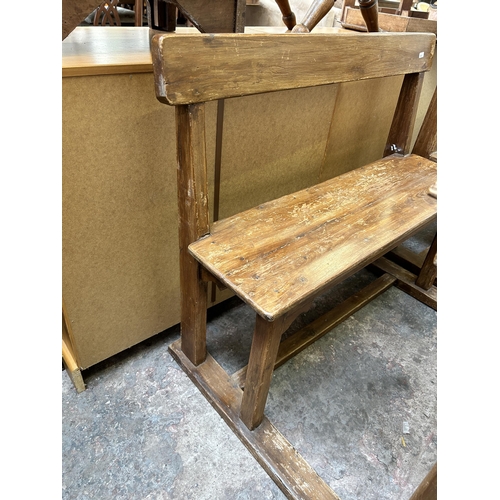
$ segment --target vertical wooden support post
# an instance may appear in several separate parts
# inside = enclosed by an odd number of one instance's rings
[[[397,10],[397,14],[400,15],[408,17],[409,16],[409,12],[414,2],[413,0],[400,0],[400,2]]]
[[[181,313],[181,347],[183,352],[194,365],[198,365],[206,359],[206,320],[207,298],[207,283],[201,280],[199,264],[188,252],[188,245],[209,232],[208,188],[207,175],[205,133],[205,109],[203,104],[176,106],[178,202],[179,222]]]
[[[86,387],[83,378],[80,367],[77,361],[76,354],[73,348],[73,335],[70,321],[66,309],[65,304],[63,299],[62,304],[62,359],[65,368],[78,393],[84,391]]]
[[[431,155],[437,151],[437,86],[430,102],[413,149],[413,153],[426,158],[432,159]]]
[[[430,247],[419,274],[416,281],[416,285],[428,291],[433,284],[437,276],[437,267],[435,263],[435,258],[437,254],[437,234],[436,234]]]
[[[241,406],[240,417],[244,424],[251,430],[259,426],[263,419],[265,406],[270,386],[275,363],[283,330],[283,320],[279,319],[273,322],[269,322],[257,315],[249,360],[245,385]]]
[[[395,153],[403,155],[408,155],[411,151],[411,144],[418,104],[422,88],[424,73],[414,73],[405,75],[390,130],[384,153],[384,157]]]
[[[144,1],[142,0],[135,0],[134,9],[135,22],[135,26],[138,27],[143,25],[143,15]]]
[[[236,4],[235,3],[234,28],[234,33],[243,33],[245,26],[246,4],[246,0],[235,0]]]

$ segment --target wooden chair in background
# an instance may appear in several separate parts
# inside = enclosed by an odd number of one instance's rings
[[[144,6],[144,0],[136,0],[130,3],[125,2],[121,2],[117,0],[108,0],[101,3],[97,8],[93,14],[93,22],[94,26],[102,25],[121,26],[122,22],[120,16],[119,8],[125,5],[134,5],[134,22],[135,26],[143,26]]]

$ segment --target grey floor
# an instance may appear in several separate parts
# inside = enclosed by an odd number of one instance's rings
[[[408,499],[435,462],[437,454],[436,312],[396,288],[392,287],[275,372],[266,409],[267,416],[342,500],[369,499],[385,500]],[[190,381],[168,352],[168,345],[179,337],[179,327],[175,327],[84,372],[87,390],[77,395],[66,372],[62,372],[62,498],[70,500],[91,499],[195,499],[199,500],[228,499],[285,499],[283,494]],[[247,307],[234,300],[225,306],[211,311],[208,336],[210,352],[227,371],[235,371],[245,364],[250,344],[253,317]],[[315,309],[301,316],[291,328],[296,329],[373,280],[375,275],[365,270],[317,300]],[[431,228],[408,244],[417,250],[433,236]]]

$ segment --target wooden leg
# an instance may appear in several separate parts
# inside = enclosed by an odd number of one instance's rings
[[[244,392],[241,405],[240,416],[243,423],[251,430],[255,429],[262,421],[264,414],[264,409],[268,394],[275,363],[280,343],[281,336],[284,330],[283,320],[279,319],[273,322],[269,322],[257,315],[248,366]]]
[[[82,392],[86,389],[84,381],[80,370],[75,360],[68,343],[67,339],[65,339],[63,334],[62,345],[62,359],[66,370],[74,386],[78,393]]]
[[[437,462],[429,472],[422,482],[417,488],[409,500],[437,500]]]
[[[437,234],[436,234],[425,259],[419,274],[415,283],[420,287],[426,290],[430,289],[434,282],[436,278],[437,274],[437,267],[435,263],[435,258],[437,254]]]
[[[207,283],[202,280],[199,263],[188,253],[188,247],[192,242],[209,233],[208,193],[205,136],[205,114],[203,105],[189,105],[185,106],[176,106],[178,172],[177,170],[179,225],[181,310],[181,340],[182,351],[196,367],[206,359],[206,321],[207,299]]]
[[[275,0],[282,14],[282,19],[285,25],[287,26],[288,30],[292,30],[296,24],[296,17],[294,13],[291,9],[288,0]]]
[[[189,359],[195,366],[205,361],[206,355],[206,327],[207,295],[208,285],[199,278],[199,264],[189,255],[181,256],[181,270],[182,268],[181,291],[181,346],[182,350]]]

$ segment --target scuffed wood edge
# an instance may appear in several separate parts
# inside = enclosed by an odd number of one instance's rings
[[[74,386],[78,393],[83,392],[86,388],[77,358],[73,348],[72,337],[73,337],[71,327],[65,305],[64,300],[62,302],[62,360],[65,368]]]

